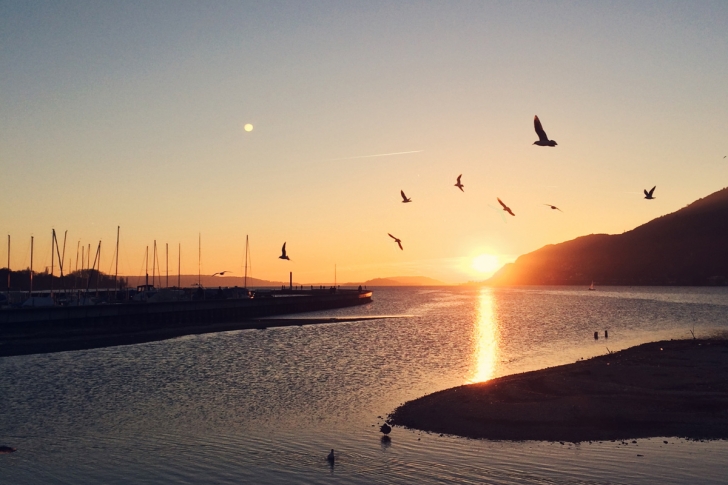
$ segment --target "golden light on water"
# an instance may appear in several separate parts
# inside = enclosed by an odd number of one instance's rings
[[[468,383],[473,383],[486,381],[490,379],[494,376],[499,353],[498,348],[500,334],[499,333],[498,324],[495,313],[495,304],[492,288],[484,288],[480,289],[478,314],[474,330],[474,337],[475,343],[473,357],[473,373]]]

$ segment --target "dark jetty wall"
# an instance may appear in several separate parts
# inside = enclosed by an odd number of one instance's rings
[[[0,311],[0,356],[72,350],[146,342],[191,334],[250,328],[260,328],[267,325],[254,320],[263,317],[347,307],[371,302],[372,292],[364,292],[341,290],[331,294],[303,294],[269,298],[170,302],[15,309]]]

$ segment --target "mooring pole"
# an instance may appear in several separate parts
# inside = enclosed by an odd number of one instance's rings
[[[292,287],[292,272],[293,271],[289,272],[289,288],[290,290],[294,289]]]

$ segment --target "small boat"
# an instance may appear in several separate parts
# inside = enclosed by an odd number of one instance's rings
[[[588,289],[590,291],[595,291],[593,280],[592,282]]]

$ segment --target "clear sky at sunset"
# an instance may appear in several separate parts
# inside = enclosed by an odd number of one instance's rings
[[[117,224],[121,227],[120,274],[140,275],[146,245],[170,243],[172,260],[182,244],[182,273],[197,273],[197,233],[202,233],[203,274],[226,270],[240,275],[246,234],[250,236],[254,277],[287,281],[289,269],[300,282],[331,282],[336,263],[340,282],[399,275],[425,275],[453,284],[488,277],[493,268],[473,269],[473,259],[485,253],[504,263],[540,247],[590,233],[621,233],[728,185],[728,82],[728,2],[356,2],[0,2],[0,234],[12,236],[12,269],[28,267],[30,235],[36,238],[35,269],[50,265],[50,230],[68,231],[68,253],[75,259],[76,245],[103,242],[102,271],[110,271]],[[538,115],[556,148],[534,146],[533,115]],[[505,222],[494,208],[501,197],[516,213]],[[657,185],[655,201],[644,201],[642,190]],[[292,262],[277,259],[285,240]],[[452,186],[461,172],[465,193]],[[401,204],[401,188],[414,202]],[[386,233],[402,239],[403,252]],[[544,202],[561,207],[563,213],[544,207]]]

